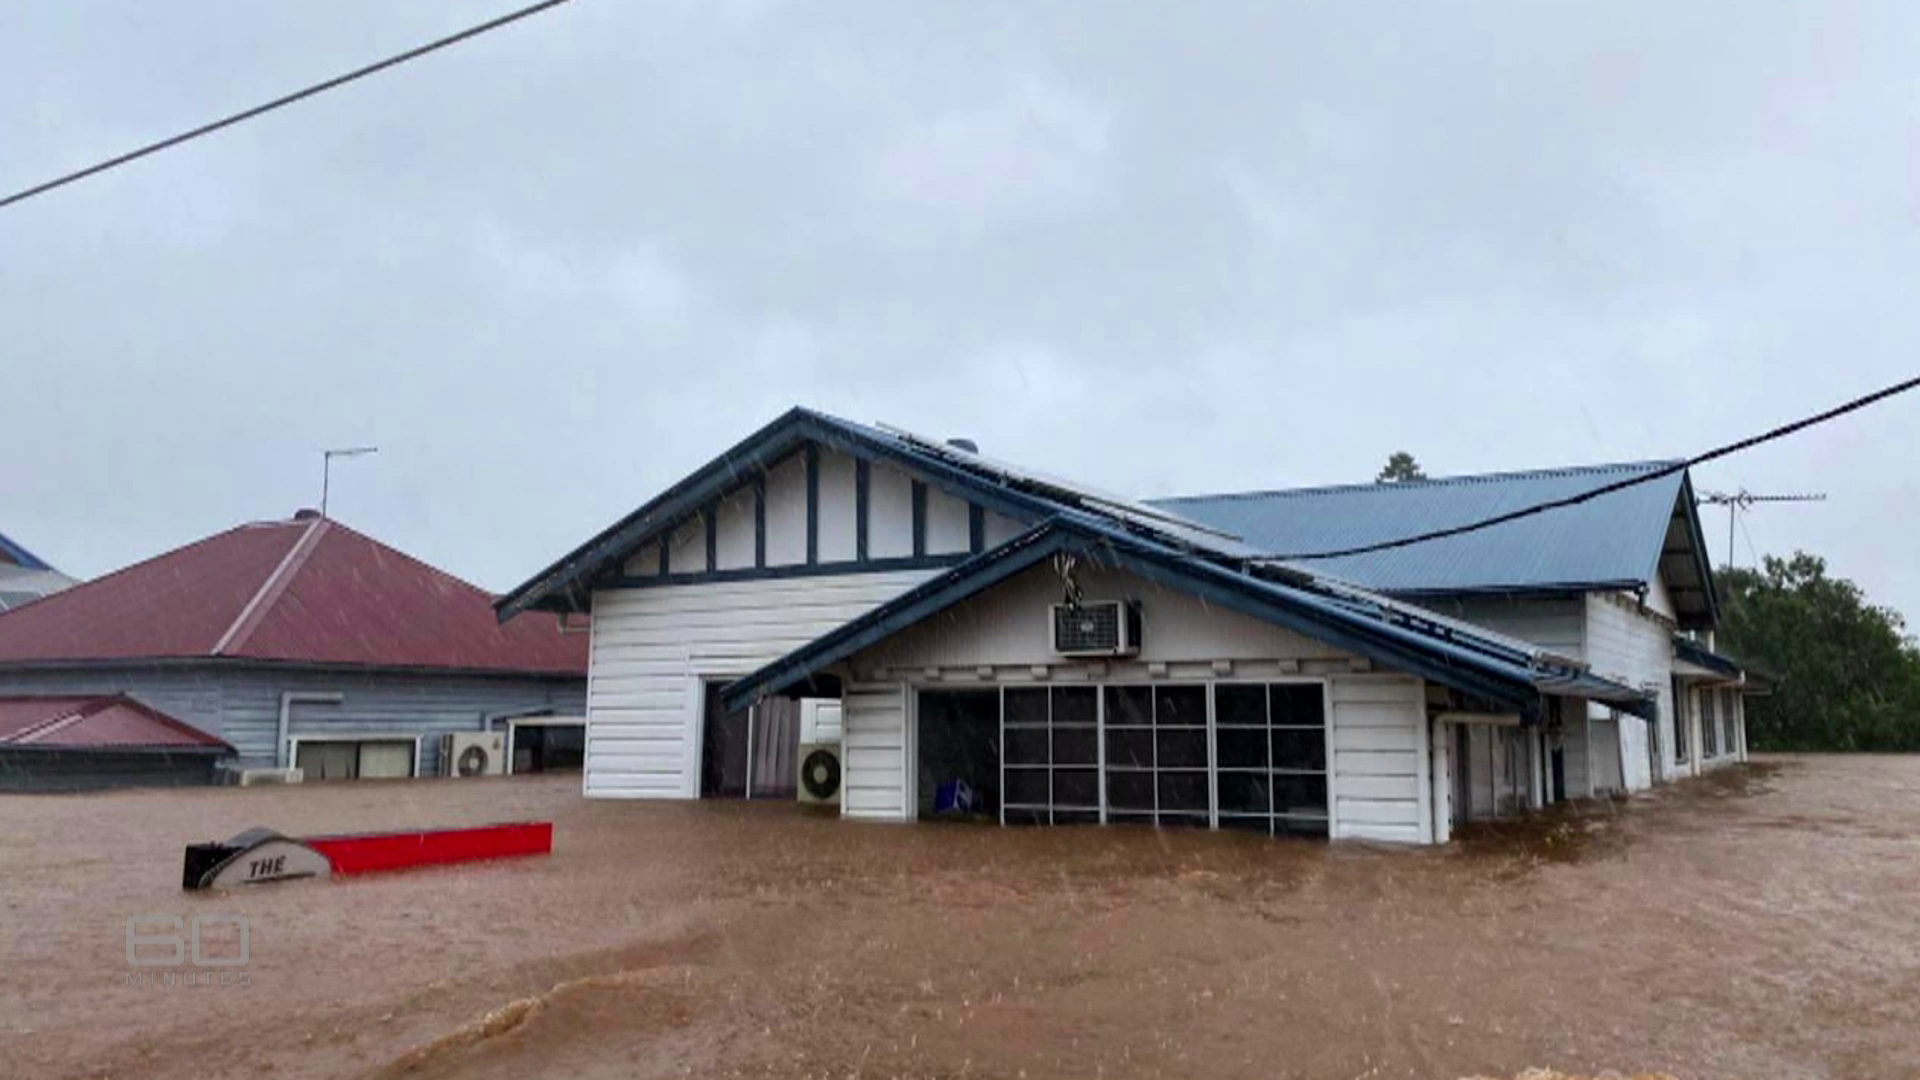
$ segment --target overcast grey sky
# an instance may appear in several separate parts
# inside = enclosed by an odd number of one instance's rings
[[[533,20],[222,134],[0,212],[0,530],[73,574],[92,576],[222,528],[317,503],[322,446],[377,443],[382,453],[335,469],[334,517],[487,587],[506,589],[793,403],[979,440],[986,452],[1138,495],[1368,480],[1392,449],[1411,449],[1432,474],[1685,455],[1920,370],[1920,4],[1699,3],[1309,5],[579,0]],[[504,11],[515,2],[38,2],[0,6],[0,189],[16,189]],[[1881,599],[1920,617],[1920,394],[1702,471],[1700,487],[1830,492],[1828,504],[1756,510],[1736,556],[1814,549]],[[1727,519],[1712,510],[1705,525],[1722,562]]]

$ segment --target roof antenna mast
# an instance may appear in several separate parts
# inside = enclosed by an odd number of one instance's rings
[[[1697,503],[1726,506],[1729,514],[1727,568],[1735,567],[1734,550],[1735,528],[1739,515],[1759,503],[1810,502],[1826,501],[1826,493],[1794,494],[1754,494],[1744,489],[1731,493],[1709,491],[1700,493]]]
[[[375,454],[379,448],[372,446],[327,449],[323,451],[323,487],[320,505],[320,516],[326,519],[330,487],[330,471],[331,461],[336,457],[354,457]]]

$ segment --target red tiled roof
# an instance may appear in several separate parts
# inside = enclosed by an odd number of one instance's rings
[[[315,518],[243,525],[0,615],[0,664],[148,659],[231,658],[303,663],[577,675],[587,671],[586,635],[560,633],[555,623],[540,618],[498,623],[488,593],[330,520]]]
[[[0,697],[0,748],[31,747],[50,749],[85,748],[204,748],[234,752],[230,744],[150,707],[123,696],[100,697]]]

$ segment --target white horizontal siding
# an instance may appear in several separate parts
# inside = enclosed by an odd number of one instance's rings
[[[1039,564],[884,641],[853,659],[858,671],[942,669],[972,670],[978,667],[1028,668],[1035,665],[1068,666],[1051,650],[1050,607],[1061,599],[1059,578],[1052,566]],[[1132,598],[1140,605],[1144,638],[1137,657],[1100,666],[1115,673],[1130,664],[1209,664],[1214,661],[1334,661],[1344,668],[1350,655],[1321,642],[1205,601],[1189,593],[1156,586],[1120,569],[1082,564],[1075,576],[1089,600]]]
[[[1331,681],[1332,727],[1330,791],[1333,802],[1333,837],[1411,843],[1431,842],[1431,791],[1423,683],[1415,677],[1395,675],[1338,676]]]
[[[591,674],[585,708],[588,720],[585,789],[589,796],[689,798],[698,797],[699,727],[706,679],[732,679],[756,669],[899,594],[925,578],[929,572],[917,570],[706,583],[601,591],[594,598]]]
[[[854,819],[902,821],[910,819],[907,790],[908,755],[906,689],[896,684],[860,684],[848,687],[843,697],[843,765],[842,816]]]
[[[1630,686],[1657,690],[1658,717],[1654,722],[1662,736],[1663,771],[1659,779],[1666,779],[1675,770],[1672,742],[1672,645],[1670,628],[1664,623],[1606,594],[1587,594],[1586,660],[1594,673]],[[1624,787],[1630,792],[1645,789],[1655,781],[1648,744],[1649,723],[1639,718],[1623,715],[1619,724],[1619,758],[1625,765]],[[1602,715],[1605,708],[1595,707]]]

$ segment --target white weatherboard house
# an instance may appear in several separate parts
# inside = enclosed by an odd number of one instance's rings
[[[975,807],[1008,823],[1155,823],[1419,843],[1444,841],[1457,824],[1575,797],[1634,789],[1742,757],[1741,668],[1711,651],[1712,584],[1685,471],[1656,464],[1134,503],[991,460],[972,448],[796,409],[782,416],[499,600],[502,620],[533,611],[592,614],[585,794],[628,798],[795,797],[803,741],[832,747],[806,757],[814,795],[835,792],[845,818],[910,822],[970,789]],[[1493,528],[1372,554],[1328,558],[1331,553],[1464,523],[1640,476],[1645,482]]]

